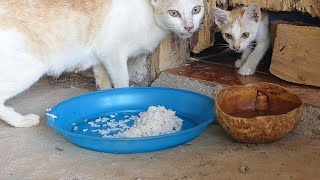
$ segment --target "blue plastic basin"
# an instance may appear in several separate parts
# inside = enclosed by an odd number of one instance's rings
[[[197,137],[215,119],[214,100],[204,95],[184,90],[168,88],[158,88],[151,87],[147,88],[126,88],[116,89],[94,92],[75,97],[65,101],[52,108],[48,113],[46,121],[51,128],[60,133],[69,141],[81,147],[95,151],[113,153],[140,153],[158,151],[174,147],[185,143]],[[92,129],[87,124],[88,121],[93,121],[100,117],[109,117],[110,115],[117,114],[115,118],[116,121],[132,115],[136,115],[140,112],[147,110],[149,106],[156,106],[161,105],[168,109],[175,111],[177,116],[184,120],[182,130],[176,133],[156,136],[133,138],[108,138],[102,137],[97,133],[89,133]],[[100,129],[109,128],[100,126]]]

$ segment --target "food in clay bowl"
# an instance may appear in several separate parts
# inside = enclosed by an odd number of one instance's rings
[[[257,144],[262,143],[268,143],[276,141],[284,137],[295,128],[301,118],[303,111],[303,103],[299,97],[281,86],[269,83],[256,83],[243,86],[228,87],[222,90],[215,96],[216,111],[217,117],[219,122],[225,131],[233,138],[238,141],[246,143],[253,143]]]

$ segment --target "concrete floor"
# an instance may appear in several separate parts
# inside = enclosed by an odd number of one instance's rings
[[[37,127],[22,129],[13,128],[0,121],[0,179],[121,179],[229,179],[318,179],[320,175],[320,112],[318,108],[307,106],[302,120],[296,129],[289,136],[275,143],[260,145],[251,145],[238,143],[229,138],[219,125],[211,124],[200,137],[182,146],[159,152],[142,154],[122,155],[93,152],[76,146],[66,141],[63,137],[52,130],[45,124],[44,115],[47,109],[65,99],[88,92],[88,88],[61,86],[50,83],[46,80],[42,80],[29,90],[9,101],[8,104],[14,107],[18,112],[27,113],[36,113],[42,116],[41,123]]]

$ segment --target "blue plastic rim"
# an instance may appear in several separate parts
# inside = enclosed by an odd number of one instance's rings
[[[63,135],[70,142],[84,148],[96,151],[102,152],[126,154],[158,151],[178,146],[190,141],[200,135],[210,123],[215,120],[214,100],[204,95],[189,91],[179,89],[148,87],[146,88],[124,88],[93,92],[78,96],[62,102],[51,109],[48,113],[46,120],[48,126]],[[149,106],[163,106],[168,109],[175,111],[177,116],[184,120],[182,130],[178,132],[170,134],[156,136],[133,138],[106,138],[96,133],[84,133],[85,130],[93,130],[84,125],[89,121],[93,121],[98,118],[117,114],[116,121],[121,120],[125,116],[135,115],[139,112],[143,112],[147,110]],[[100,129],[104,129],[101,125]],[[77,128],[75,131],[75,125]]]

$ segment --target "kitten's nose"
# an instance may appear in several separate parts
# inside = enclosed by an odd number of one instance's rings
[[[240,45],[233,45],[233,48],[236,50],[240,50]]]
[[[192,26],[185,26],[184,28],[189,32],[194,28],[193,24]]]

